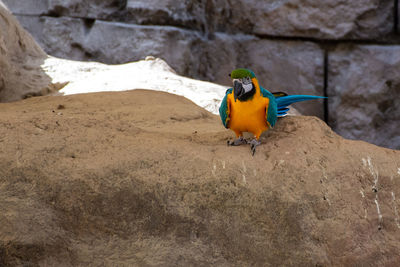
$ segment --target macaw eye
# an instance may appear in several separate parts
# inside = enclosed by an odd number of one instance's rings
[[[246,84],[250,84],[251,82],[251,81],[250,77],[246,77],[242,79],[242,83],[246,85]]]

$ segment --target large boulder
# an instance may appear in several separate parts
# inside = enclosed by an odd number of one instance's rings
[[[363,45],[352,46],[342,45],[329,54],[328,94],[330,99],[329,104],[329,121],[335,131],[346,138],[355,139],[361,139],[382,146],[400,149],[400,46],[396,45],[389,46]]]
[[[24,30],[13,16],[0,0],[0,101],[12,101],[21,99],[29,96],[46,94],[55,90],[57,86],[51,83],[51,79],[46,75],[41,66],[47,57],[46,53],[39,47],[29,33]]]
[[[249,146],[226,147],[226,139],[234,137],[231,132],[223,128],[219,118],[182,97],[160,92],[137,90],[128,92],[33,98],[12,104],[1,104],[0,133],[0,266],[86,266],[90,265],[125,266],[213,266],[367,266],[373,262],[381,266],[397,266],[400,237],[399,198],[400,192],[400,152],[382,148],[363,142],[346,140],[333,133],[326,124],[314,117],[287,117],[278,121],[276,128],[262,137],[262,144],[252,158]]]

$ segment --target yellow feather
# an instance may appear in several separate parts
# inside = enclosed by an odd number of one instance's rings
[[[234,100],[233,94],[228,95],[228,107],[230,115],[230,121],[229,128],[235,132],[238,137],[242,135],[243,132],[252,132],[257,139],[260,137],[261,133],[270,128],[266,119],[267,115],[266,113],[268,109],[269,99],[262,96],[260,92],[260,88],[257,79],[253,77],[252,81],[256,89],[254,96],[250,99],[246,101]]]

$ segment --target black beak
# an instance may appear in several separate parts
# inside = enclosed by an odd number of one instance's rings
[[[241,83],[237,81],[235,81],[234,84],[234,98],[236,102],[236,99],[244,93],[244,91],[243,87]]]

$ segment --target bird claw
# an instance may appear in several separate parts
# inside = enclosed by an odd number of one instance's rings
[[[256,151],[256,145],[251,144],[253,145],[251,145],[251,151],[253,157]]]
[[[251,152],[253,157],[256,151],[256,147],[260,145],[262,143],[256,139],[254,139],[250,142],[251,148]]]
[[[260,145],[262,143],[256,139],[254,139],[249,142],[245,139],[242,137],[240,137],[232,141],[229,141],[228,139],[227,144],[229,146],[238,146],[244,144],[250,144],[251,148],[251,152],[253,157],[256,151],[256,147]]]
[[[238,146],[243,144],[247,144],[247,140],[242,137],[240,137],[232,141],[229,141],[228,139],[227,144],[229,146]]]

